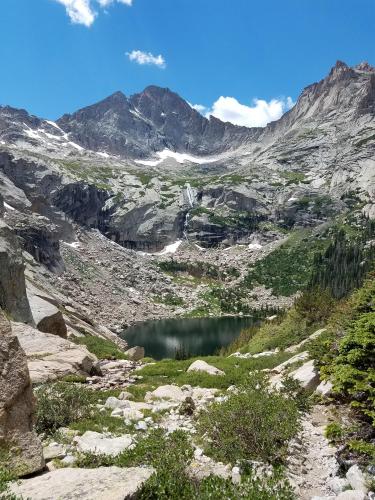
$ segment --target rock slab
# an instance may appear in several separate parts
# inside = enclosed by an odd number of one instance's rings
[[[21,495],[31,500],[70,500],[74,499],[87,500],[123,500],[126,498],[133,498],[144,483],[153,474],[154,470],[148,467],[121,468],[117,467],[101,467],[93,469],[65,468],[55,470],[42,475],[21,481],[20,484],[13,484],[11,488],[12,493],[16,495]]]
[[[94,453],[112,456],[115,456],[127,449],[132,443],[132,439],[130,435],[125,435],[118,437],[107,437],[103,434],[92,431],[87,431],[81,436],[75,438],[78,450],[84,453]]]

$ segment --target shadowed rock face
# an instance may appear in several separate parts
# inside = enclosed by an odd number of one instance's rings
[[[22,476],[41,470],[44,466],[44,462],[41,443],[33,430],[34,401],[25,353],[21,348],[18,339],[11,332],[10,325],[0,310],[0,447],[9,454],[9,466],[17,475]]]
[[[167,89],[149,85],[144,91],[129,98],[119,91],[96,104],[82,109],[71,115],[65,115],[57,121],[61,128],[70,133],[73,140],[87,148],[96,151],[104,151],[130,157],[147,157],[153,152],[167,148],[178,151],[185,151],[196,154],[211,154],[234,148],[245,140],[258,134],[260,129],[250,129],[223,122],[215,118],[207,119],[202,116],[177,94]]]
[[[12,316],[15,320],[29,323],[33,322],[31,311],[26,295],[25,281],[24,276],[24,264],[22,258],[22,254],[18,244],[17,238],[13,235],[9,227],[0,219],[0,307]]]

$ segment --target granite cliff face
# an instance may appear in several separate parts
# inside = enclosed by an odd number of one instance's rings
[[[72,221],[86,228],[93,228],[125,247],[149,251],[159,250],[178,239],[188,239],[204,246],[250,242],[255,236],[261,239],[264,223],[270,223],[277,228],[291,228],[295,226],[314,226],[360,203],[365,213],[372,214],[375,191],[374,166],[375,128],[375,69],[365,62],[352,68],[338,61],[326,78],[305,88],[293,108],[280,119],[264,128],[238,127],[213,118],[206,119],[174,92],[153,86],[128,98],[119,91],[98,103],[51,122],[28,115],[26,111],[0,107],[0,190],[8,206],[23,214],[29,222],[19,222],[20,215],[8,208],[8,217],[15,219],[25,248],[50,269],[63,270],[58,247],[60,239],[74,241]],[[36,220],[46,216],[44,232]]]

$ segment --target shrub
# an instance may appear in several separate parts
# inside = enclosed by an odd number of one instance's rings
[[[37,389],[36,394],[37,401],[36,416],[36,429],[39,433],[43,432],[52,433],[61,427],[67,426],[72,423],[88,417],[92,414],[91,404],[91,391],[80,386],[64,382],[58,382],[53,384],[43,386]]]
[[[375,321],[375,281],[371,279],[365,282],[363,288],[355,292],[343,309],[344,313],[335,317],[330,328],[332,332],[330,349],[327,354],[322,356],[320,361],[322,374],[333,382],[335,393],[349,402],[353,408],[357,409],[364,418],[375,423]]]
[[[90,335],[86,335],[82,337],[76,337],[71,340],[78,345],[83,345],[87,347],[87,349],[99,359],[127,359],[125,353],[119,349],[117,345],[113,342],[102,338]]]
[[[282,460],[288,440],[292,438],[298,430],[299,426],[298,418],[300,413],[294,400],[268,388],[267,382],[264,376],[253,373],[246,381],[237,394],[232,394],[225,402],[212,404],[207,410],[202,412],[199,418],[198,427],[201,436],[206,444],[207,452],[219,461],[230,462],[234,463],[239,460],[251,460],[274,461]]]
[[[336,422],[335,422],[328,424],[325,429],[325,435],[328,440],[334,442],[341,439],[343,437],[344,431],[340,424]]]

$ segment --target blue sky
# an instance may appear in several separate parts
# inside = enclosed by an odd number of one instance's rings
[[[252,125],[274,118],[290,105],[287,96],[295,100],[303,87],[324,77],[338,58],[352,65],[365,60],[375,65],[375,0],[60,0],[0,0],[0,58],[1,62],[0,103],[28,109],[32,113],[51,119],[97,101],[119,89],[128,95],[140,91],[151,83],[172,89],[192,103],[204,106],[203,113],[213,109],[217,116]]]

